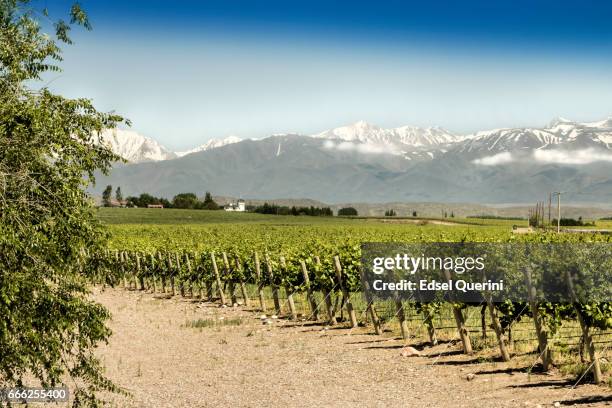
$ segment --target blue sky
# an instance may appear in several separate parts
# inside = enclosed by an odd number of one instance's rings
[[[101,110],[114,110],[132,119],[134,129],[176,150],[192,147],[216,136],[262,137],[272,133],[293,132],[308,134],[361,120],[387,127],[406,125],[438,125],[459,133],[506,126],[542,126],[557,115],[579,120],[596,120],[612,115],[612,2],[596,1],[395,1],[181,1],[80,1],[88,12],[94,28],[93,32],[74,31],[75,45],[65,48],[64,73],[46,76],[51,88],[70,97],[90,96]],[[37,1],[48,6],[53,16],[69,8],[70,1]]]

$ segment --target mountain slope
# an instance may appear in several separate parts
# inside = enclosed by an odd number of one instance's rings
[[[101,133],[102,142],[108,146],[111,150],[131,163],[137,163],[149,161],[156,161],[172,159],[176,157],[176,154],[170,151],[154,140],[146,137],[134,131],[121,129],[107,129]]]
[[[375,126],[364,121],[360,121],[350,125],[328,130],[312,136],[316,138],[334,139],[351,142],[355,142],[389,147],[389,149],[402,150],[416,148],[426,148],[434,146],[439,146],[460,141],[461,137],[453,134],[440,127],[434,127],[424,128],[405,126],[397,128],[386,129]]]
[[[520,128],[491,130],[464,137],[438,134],[434,131],[415,133],[384,130],[364,123],[325,132],[316,136],[280,135],[258,140],[229,141],[170,160],[137,163],[115,167],[109,177],[99,176],[97,192],[107,184],[120,185],[125,194],[149,193],[169,197],[181,192],[194,192],[198,195],[210,190],[217,195],[269,199],[280,197],[295,198],[309,198],[331,203],[346,202],[430,201],[445,202],[516,203],[530,202],[551,191],[565,191],[569,200],[575,202],[612,202],[612,119],[589,123],[578,123],[563,119],[557,119],[544,128]],[[131,155],[140,160],[141,156]]]
[[[185,151],[175,153],[177,157],[181,157],[190,154],[208,150],[239,142],[243,140],[235,136],[229,136],[223,139],[212,139],[201,145],[195,148]]]

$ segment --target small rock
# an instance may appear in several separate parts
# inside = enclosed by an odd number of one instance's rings
[[[409,357],[420,356],[421,354],[419,351],[412,347],[408,346],[407,346],[403,348],[400,354],[403,357]]]
[[[267,319],[267,316],[264,314],[260,316],[260,319],[263,320]]]
[[[227,308],[227,305],[224,304],[219,307],[223,308]]]
[[[269,319],[266,319],[265,322],[266,325],[272,325],[273,323],[273,321]]]
[[[233,305],[234,309],[236,307],[238,307],[238,303],[234,303]]]
[[[278,319],[278,316],[276,315],[272,315],[271,318],[274,319]]]
[[[556,402],[552,405],[554,405],[554,407],[560,407],[561,405],[561,403],[560,402]]]
[[[467,381],[471,381],[475,378],[475,374],[471,373],[469,373],[466,377]]]

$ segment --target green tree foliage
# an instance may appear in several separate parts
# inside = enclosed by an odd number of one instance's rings
[[[127,197],[128,205],[133,206],[146,208],[148,204],[157,205],[161,204],[166,208],[172,208],[172,203],[165,198],[158,198],[146,193],[142,193],[139,197],[131,196]]]
[[[0,387],[24,386],[25,377],[34,377],[45,386],[52,386],[74,378],[72,388],[76,406],[98,406],[96,391],[117,389],[103,376],[100,364],[93,354],[94,346],[109,339],[110,331],[104,324],[110,315],[105,308],[91,300],[89,289],[90,277],[102,275],[101,267],[91,261],[88,255],[98,252],[105,237],[102,227],[95,219],[91,201],[84,192],[97,169],[106,174],[112,162],[120,159],[100,143],[99,132],[105,128],[112,128],[123,119],[117,115],[99,113],[88,99],[68,99],[52,93],[46,88],[33,90],[29,88],[46,71],[60,70],[54,63],[61,60],[60,42],[70,43],[69,30],[74,23],[89,28],[86,15],[76,3],[70,11],[69,22],[58,20],[55,25],[55,35],[45,35],[35,18],[48,13],[34,9],[28,0],[2,0],[0,4]]]
[[[298,207],[294,206],[290,207],[286,206],[279,206],[275,204],[268,204],[266,201],[262,206],[258,206],[251,209],[251,211],[258,213],[264,214],[283,215],[292,215],[297,216],[301,215],[314,216],[333,216],[332,210],[328,207],[316,207],[312,206],[308,207]]]
[[[196,195],[193,193],[180,193],[173,197],[172,204],[173,208],[188,209],[193,209],[198,207],[199,202]]]
[[[563,226],[594,226],[595,224],[596,223],[592,222],[591,223],[583,221],[582,217],[577,218],[579,219],[569,218],[563,218],[563,216],[560,220],[560,225]],[[557,220],[556,218],[552,220],[552,225],[557,225]]]
[[[117,200],[120,204],[123,200],[123,193],[122,195],[121,187],[117,187],[115,194],[116,201]]]
[[[338,215],[341,216],[357,216],[358,214],[357,210],[355,208],[351,207],[344,207],[346,208],[342,208],[338,211]]]
[[[112,185],[108,185],[105,189],[102,194],[102,200],[103,204],[106,208],[111,206],[112,192]]]
[[[396,210],[391,209],[390,210],[386,210],[385,212],[385,216],[392,217],[390,216],[395,216],[397,215],[395,211]]]
[[[211,210],[218,210],[219,206],[214,200],[211,193],[207,191],[205,194],[205,196],[202,207],[200,208]]]

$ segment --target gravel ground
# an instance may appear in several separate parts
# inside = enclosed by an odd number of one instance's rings
[[[266,406],[305,407],[532,407],[571,406],[592,407],[612,404],[610,388],[591,385],[568,386],[568,380],[556,375],[531,374],[506,363],[479,363],[475,357],[460,355],[458,345],[448,343],[432,348],[423,348],[421,357],[401,357],[402,342],[390,333],[380,336],[370,335],[371,329],[326,328],[307,322],[293,323],[282,319],[274,320],[272,324],[261,324],[260,312],[238,308],[220,308],[216,305],[181,298],[161,299],[151,294],[114,289],[96,292],[95,298],[111,309],[113,335],[108,345],[98,352],[106,367],[107,375],[132,395],[127,397],[114,395],[105,396],[115,407],[255,407]]]

